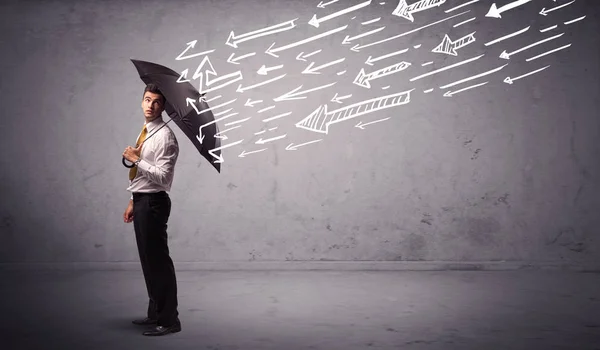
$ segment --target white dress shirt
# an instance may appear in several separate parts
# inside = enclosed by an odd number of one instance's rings
[[[138,169],[135,178],[129,181],[128,191],[135,192],[149,193],[163,191],[170,191],[174,176],[175,164],[177,160],[179,152],[178,142],[175,135],[168,125],[161,127],[164,123],[161,115],[153,121],[146,123],[147,133],[146,140],[143,144],[141,152],[141,161],[137,164]],[[133,199],[133,193],[130,198]],[[154,134],[157,129],[158,131]]]

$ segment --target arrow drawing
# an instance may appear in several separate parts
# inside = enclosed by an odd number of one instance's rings
[[[268,72],[271,71],[282,68],[283,66],[284,65],[280,65],[271,67],[267,67],[263,64],[256,73],[263,75],[267,75]]]
[[[297,56],[296,57],[297,60],[308,61],[305,59],[323,50],[319,49],[311,53],[304,55],[304,52],[302,52]]]
[[[284,77],[287,74],[283,74],[279,76],[259,83],[242,88],[242,84],[240,84],[236,90],[236,92],[238,92],[242,93],[246,91],[257,87],[260,86],[276,81]]]
[[[324,2],[322,1],[321,0],[317,6],[319,8],[325,8],[325,7],[338,1],[340,0],[333,0],[326,3],[322,3]]]
[[[318,70],[341,62],[345,60],[345,58],[342,58],[337,60],[312,68],[315,62],[311,62],[308,67],[307,67],[303,70],[301,74],[321,74]]]
[[[342,45],[350,44],[352,42],[351,41],[370,35],[378,32],[384,29],[386,27],[384,26],[379,28],[378,28],[368,32],[363,33],[353,37],[351,37],[348,35],[346,35],[346,36],[342,42]]]
[[[566,25],[582,20],[586,17],[585,15],[584,16],[577,18],[563,23]]]
[[[435,70],[421,75],[410,79],[410,81],[414,81],[430,75],[431,75],[462,65],[478,59],[484,56],[486,54],[481,54],[483,55],[478,56],[456,63],[452,65]]]
[[[182,60],[191,58],[210,53],[216,50],[214,50],[214,49],[186,56],[183,56],[186,52],[192,48],[194,48],[196,43],[197,43],[197,40],[194,40],[189,42],[188,41],[186,49],[177,56],[176,60]]]
[[[213,162],[214,163],[222,163],[224,160],[223,156],[214,154],[214,152],[233,146],[242,142],[244,140],[243,139],[233,143],[227,144],[220,147],[209,150],[209,154],[215,158],[218,159]]]
[[[241,125],[239,125],[237,126],[220,131],[217,134],[213,135],[217,138],[224,140],[228,139],[229,138],[225,135],[220,135],[228,131],[241,127]]]
[[[456,50],[466,46],[476,41],[476,39],[474,36],[475,32],[467,35],[453,42],[446,33],[441,43],[437,47],[432,50],[432,52],[437,53],[444,53],[450,55],[457,56]]]
[[[390,119],[390,117],[388,117],[386,118],[377,120],[362,124],[362,122],[360,122],[354,126],[356,127],[364,130],[365,129],[364,127],[368,125],[383,121]]]
[[[548,65],[544,67],[539,69],[522,75],[514,78],[510,78],[510,77],[505,78],[503,82],[507,83],[512,85],[514,81],[521,79],[528,76],[539,72],[549,67],[551,65]]]
[[[342,104],[343,103],[342,100],[345,99],[346,99],[352,96],[352,94],[344,96],[342,96],[338,97],[338,93],[335,93],[335,95],[331,100],[331,102],[334,102]]]
[[[508,65],[508,63],[506,64],[496,68],[467,78],[451,83],[438,87],[441,89],[445,89],[465,82],[468,81],[482,77],[496,72],[502,69],[506,66]]]
[[[202,134],[202,128],[230,117],[239,114],[237,113],[233,113],[228,115],[214,120],[200,126],[199,125],[198,135],[195,136],[201,145],[202,143],[205,135]],[[186,98],[186,105],[192,104],[193,108],[198,112],[198,111],[194,103],[196,101],[190,98]]]
[[[272,120],[278,119],[286,116],[291,115],[291,112],[287,112],[271,117],[261,120],[264,122],[268,122]]]
[[[561,33],[552,37],[547,38],[534,43],[517,50],[514,51],[510,53],[507,53],[505,49],[502,53],[501,53],[499,57],[505,59],[509,60],[511,56],[517,53],[521,52],[530,48],[559,37],[563,35],[565,33]]]
[[[410,63],[403,61],[398,63],[378,70],[368,74],[366,74],[364,68],[362,68],[356,77],[353,83],[362,87],[370,88],[370,80],[374,80],[385,76],[393,74],[406,69],[411,65]]]
[[[265,144],[265,143],[280,139],[284,138],[288,134],[284,134],[282,135],[266,139],[262,140],[264,139],[261,138],[254,143],[256,144]]]
[[[237,48],[237,44],[243,42],[254,39],[259,37],[276,33],[283,31],[289,30],[295,27],[294,21],[298,19],[298,18],[292,20],[281,23],[270,27],[264,28],[251,32],[246,33],[238,36],[235,36],[232,30],[226,42],[227,45]]]
[[[406,0],[400,0],[398,5],[392,13],[394,15],[402,17],[407,19],[412,22],[414,22],[414,18],[411,14],[422,11],[438,6],[442,5],[447,0],[421,0],[414,3],[410,5],[408,5]]]
[[[571,44],[569,44],[564,46],[563,46],[546,52],[530,58],[526,59],[527,62],[531,61],[536,59],[547,55],[563,49],[567,48],[571,46]]]
[[[258,100],[252,101],[249,97],[248,99],[244,105],[245,106],[254,107],[254,104],[263,102],[262,100]]]
[[[463,7],[477,2],[480,0],[473,0],[468,2],[467,2],[444,11],[446,13],[448,13]]]
[[[299,147],[313,143],[321,141],[323,139],[317,139],[319,140],[315,140],[311,141],[296,145],[293,145],[293,143],[291,143],[287,146],[286,146],[285,150],[292,151],[294,151],[298,149]]]
[[[227,60],[228,63],[237,64],[241,64],[238,62],[237,61],[247,57],[252,56],[256,54],[254,51],[253,53],[251,53],[233,58],[235,53],[232,53]]]
[[[261,152],[267,149],[268,148],[265,148],[257,150],[253,151],[247,152],[245,150],[237,156],[240,157],[245,157],[247,155],[255,153]]]
[[[347,28],[347,25],[341,27],[322,33],[306,39],[301,40],[297,42],[293,43],[274,49],[271,48],[276,44],[274,43],[264,52],[274,57],[280,57],[274,53],[298,46],[308,42],[316,40],[321,38],[338,32],[343,30]]]
[[[547,14],[551,12],[559,9],[569,5],[576,1],[574,0],[572,1],[558,6],[547,10],[544,8],[538,13],[545,16],[547,16]]]
[[[278,102],[281,101],[297,99],[304,99],[307,97],[305,96],[297,96],[304,94],[331,86],[337,83],[335,82],[328,84],[317,87],[312,89],[301,91],[298,92],[297,90],[301,89],[303,85],[301,85],[295,89],[289,92],[285,93],[285,94],[273,99],[273,100]]]
[[[314,14],[310,21],[307,23],[315,27],[319,27],[320,23],[324,22],[328,20],[345,14],[359,9],[369,5],[372,1],[370,0],[364,2],[348,8],[336,12],[318,19],[317,18],[316,14]]]
[[[408,51],[408,49],[404,49],[399,51],[398,51],[388,54],[376,58],[372,58],[370,55],[364,63],[372,66],[374,62],[400,54]]]
[[[485,82],[480,84],[477,84],[469,86],[468,86],[459,90],[453,91],[446,91],[446,94],[445,92],[444,97],[451,97],[461,92],[473,89],[477,87],[479,87],[488,83],[490,82],[488,81]]]
[[[358,116],[384,109],[400,105],[406,104],[410,102],[410,92],[415,89],[371,99],[360,102],[332,111],[327,112],[327,104],[321,105],[307,117],[296,124],[296,127],[303,128],[311,131],[328,134],[329,125],[351,119]]]
[[[210,76],[211,75],[217,76],[217,73],[212,64],[208,56],[206,56],[201,62],[195,72],[192,79],[196,79],[199,78],[199,90],[200,94],[209,92],[230,84],[242,79],[242,75],[241,71],[234,72],[226,75],[221,76],[217,78],[211,79]],[[208,87],[220,81],[225,80],[232,77],[237,77],[234,79],[232,79],[222,84],[206,90],[203,89],[203,84],[204,76],[206,76],[206,81],[205,85]],[[202,69],[206,63],[208,67],[203,74]],[[187,69],[184,71],[187,78]]]
[[[268,110],[275,108],[275,105],[273,105],[262,109],[257,112],[260,113],[261,113]]]
[[[356,52],[360,52],[358,51],[363,48],[368,47],[389,41],[418,31],[427,27],[435,25],[464,14],[470,12],[470,10],[468,10],[463,12],[443,19],[423,26],[407,32],[387,38],[379,41],[364,45],[360,45],[358,44],[352,47],[351,50]]]
[[[488,46],[499,42],[507,39],[521,34],[527,31],[531,27],[529,26],[518,31],[496,39],[484,44],[486,46]]]
[[[495,3],[492,4],[487,14],[485,15],[486,17],[501,18],[501,13],[517,7],[529,2],[533,0],[518,0],[513,2],[500,7],[501,8],[497,8]]]

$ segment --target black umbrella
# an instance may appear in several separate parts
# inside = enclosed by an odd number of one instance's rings
[[[220,162],[215,162],[216,158],[209,154],[210,150],[217,149],[212,152],[219,158],[221,154],[220,149],[221,145],[220,139],[214,136],[220,133],[212,112],[204,99],[200,99],[201,95],[188,81],[182,82],[176,82],[181,77],[177,72],[158,64],[139,60],[131,59],[137,70],[142,81],[147,84],[152,83],[156,84],[166,100],[165,109],[170,119],[167,123],[173,120],[192,142],[197,149],[216,169],[220,174]],[[202,136],[199,136],[200,125],[202,127]],[[195,101],[188,103],[187,98]],[[192,104],[196,105],[200,115]],[[201,143],[197,137],[202,137]],[[153,132],[146,140],[154,134]],[[128,167],[124,162],[123,157],[123,164]]]

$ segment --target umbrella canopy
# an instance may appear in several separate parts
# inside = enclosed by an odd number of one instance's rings
[[[219,157],[221,144],[220,139],[214,136],[220,133],[212,112],[206,101],[199,99],[201,95],[188,81],[182,82],[176,82],[180,78],[180,74],[166,67],[155,63],[133,59],[130,59],[136,68],[142,81],[147,84],[151,83],[156,84],[166,100],[165,109],[168,115],[186,135],[194,145],[201,155],[205,157],[215,168],[220,174],[220,162],[215,162],[216,158],[209,154],[210,150],[217,149],[212,153]],[[201,125],[202,127],[202,144],[197,138]],[[191,102],[187,103],[188,98],[194,100],[193,104],[197,106],[198,111],[203,112],[198,114]]]

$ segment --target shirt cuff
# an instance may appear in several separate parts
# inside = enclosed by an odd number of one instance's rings
[[[147,172],[149,171],[150,164],[143,159],[141,159],[137,166],[139,170],[140,169],[144,171]]]

